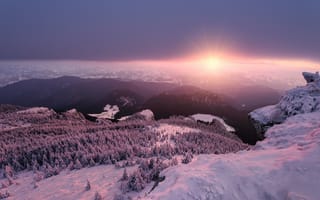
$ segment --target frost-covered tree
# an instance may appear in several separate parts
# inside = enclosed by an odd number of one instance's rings
[[[114,200],[131,200],[132,198],[131,197],[124,194],[116,194],[113,199]]]
[[[129,177],[128,176],[126,168],[124,168],[123,174],[121,178],[121,181],[127,181]]]
[[[9,197],[10,197],[10,193],[7,191],[3,192],[5,193],[0,192],[0,199],[5,199]]]
[[[191,162],[193,158],[193,155],[189,152],[187,153],[186,153],[182,159],[182,161],[180,161],[184,164],[187,164]]]
[[[128,179],[127,186],[128,191],[135,191],[139,192],[140,191],[144,188],[146,184],[141,174],[141,172],[142,171],[138,170],[136,171],[132,174],[130,175]]]
[[[9,165],[6,165],[5,168],[5,177],[8,178],[13,178],[14,174],[13,168]]]
[[[89,191],[91,189],[91,185],[89,181],[90,180],[87,180],[85,188],[86,191]]]
[[[173,159],[172,157],[171,164],[172,166],[177,165],[179,164],[177,163],[179,163],[177,158],[175,156]]]
[[[102,200],[102,197],[100,193],[98,192],[96,192],[94,198],[94,200]]]
[[[82,165],[78,159],[76,161],[75,160],[74,169],[78,169],[78,170],[82,168]]]
[[[139,164],[142,171],[143,179],[147,182],[151,180],[151,174],[155,174],[160,170],[164,169],[163,163],[157,163],[156,159],[150,162],[150,159],[158,157],[161,160],[166,160],[179,155],[185,155],[188,151],[191,154],[201,154],[237,152],[248,147],[227,133],[216,133],[216,129],[215,125],[205,125],[190,121],[177,117],[158,121],[147,121],[135,118],[117,123],[101,123],[91,122],[68,115],[60,114],[51,111],[48,113],[23,113],[17,114],[16,112],[6,113],[0,113],[1,123],[13,125],[17,122],[17,128],[8,130],[0,129],[0,168],[4,175],[12,177],[14,171],[30,170],[43,173],[47,177],[58,174],[62,170],[67,168],[71,170],[102,164],[113,164],[117,163],[121,168]],[[201,130],[196,132],[192,131],[168,136],[153,130],[149,127],[157,127],[160,123],[164,123],[184,126]],[[11,166],[12,173],[5,173],[5,166]],[[26,123],[30,125],[19,127],[21,123]]]

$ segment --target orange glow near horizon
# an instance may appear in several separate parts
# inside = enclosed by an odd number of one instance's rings
[[[134,67],[135,66],[142,69],[145,68],[155,68],[160,70],[164,70],[170,72],[174,72],[194,75],[199,74],[204,74],[208,76],[213,75],[217,75],[222,74],[226,72],[239,72],[239,71],[251,73],[258,72],[272,73],[272,71],[276,72],[285,71],[307,71],[305,70],[314,71],[320,71],[320,66],[319,68],[320,63],[312,61],[299,59],[290,59],[268,58],[258,58],[234,56],[229,55],[220,53],[213,54],[207,53],[202,53],[204,54],[199,54],[182,58],[163,60],[141,60],[120,62],[111,62],[119,66],[125,66],[129,65]]]
[[[283,58],[262,58],[242,55],[232,52],[214,50],[204,50],[202,51],[194,52],[182,57],[178,57],[174,59],[159,59],[155,60],[149,59],[121,61],[79,61],[87,65],[111,67],[115,70],[124,70],[130,68],[144,70],[153,69],[162,70],[173,74],[200,75],[210,76],[211,75],[218,75],[230,72],[253,73],[267,73],[272,74],[272,72],[282,72],[289,71],[287,72],[298,71],[320,71],[320,62],[305,59]],[[75,60],[71,60],[67,61],[53,61],[56,62],[72,62],[78,62]]]

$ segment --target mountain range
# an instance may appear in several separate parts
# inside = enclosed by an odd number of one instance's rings
[[[10,104],[28,107],[37,107],[42,106],[51,108],[58,112],[63,112],[71,109],[75,109],[84,114],[89,119],[93,119],[88,114],[102,112],[105,105],[117,105],[120,111],[114,117],[118,119],[124,116],[130,115],[143,109],[150,109],[154,114],[156,119],[161,119],[176,115],[182,115],[187,116],[198,113],[211,114],[221,117],[229,124],[236,129],[236,134],[246,143],[253,144],[258,140],[263,138],[257,136],[253,126],[248,119],[247,114],[254,108],[258,106],[272,104],[279,96],[278,92],[266,87],[255,87],[249,91],[255,92],[258,91],[265,96],[253,95],[249,93],[233,92],[228,95],[222,94],[192,86],[180,85],[172,83],[133,81],[125,81],[117,79],[109,79],[105,78],[97,79],[87,79],[68,76],[51,79],[35,79],[25,80],[5,86],[0,89],[0,104]],[[268,95],[268,98],[263,97]],[[239,106],[244,104],[246,106]]]

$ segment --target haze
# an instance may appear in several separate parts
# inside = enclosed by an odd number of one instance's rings
[[[87,67],[89,72],[93,61],[100,67],[115,71],[123,69],[157,70],[179,80],[186,79],[190,82],[200,84],[213,80],[217,83],[228,80],[228,76],[236,76],[248,78],[255,83],[285,89],[302,82],[300,75],[300,71],[315,71],[319,69],[320,41],[320,27],[318,21],[320,17],[320,2],[315,0],[306,1],[294,0],[277,1],[273,0],[263,2],[250,0],[240,1],[220,0],[212,1],[207,0],[197,1],[182,0],[170,1],[149,1],[145,0],[135,1],[85,1],[81,0],[57,1],[29,0],[31,1],[1,0],[0,5],[0,22],[1,26],[0,47],[1,70],[13,65],[24,66],[28,65],[30,69],[39,67],[38,59],[42,61],[42,69],[56,71],[58,67],[63,74],[74,75],[84,74],[83,69],[79,65]],[[66,60],[74,60],[72,65]]]

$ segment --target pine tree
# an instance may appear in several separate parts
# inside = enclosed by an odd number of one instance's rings
[[[125,181],[128,180],[129,177],[128,176],[126,168],[125,168],[122,176],[121,181]]]
[[[82,165],[78,159],[75,161],[74,169],[78,169],[78,170],[82,168]]]
[[[89,181],[88,179],[86,185],[85,190],[88,191],[91,189],[91,185]]]
[[[128,190],[131,191],[136,191],[138,192],[145,188],[145,182],[143,178],[142,177],[141,172],[142,171],[138,170],[136,171],[131,175],[130,176],[128,180]]]
[[[102,197],[99,192],[96,192],[94,198],[94,200],[102,200]]]
[[[184,157],[182,160],[183,165],[184,164],[187,164],[192,161],[193,157],[193,155],[192,154],[188,152]]]

